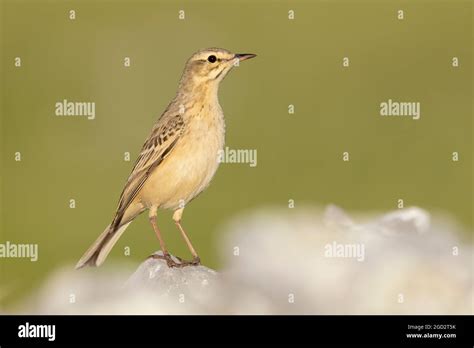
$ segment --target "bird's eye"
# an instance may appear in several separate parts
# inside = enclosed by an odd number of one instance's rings
[[[215,55],[211,55],[208,57],[208,61],[211,63],[217,62],[216,61],[217,59]]]

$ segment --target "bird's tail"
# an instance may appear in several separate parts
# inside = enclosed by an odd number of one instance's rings
[[[112,248],[126,229],[131,222],[131,221],[114,230],[110,225],[109,225],[83,255],[76,265],[75,269],[79,269],[87,265],[96,267],[101,265],[105,260]]]

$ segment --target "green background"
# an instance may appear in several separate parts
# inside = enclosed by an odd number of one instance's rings
[[[0,243],[39,243],[39,260],[0,259],[0,302],[6,309],[40,284],[47,274],[63,264],[73,264],[111,220],[124,183],[149,130],[173,96],[185,61],[195,50],[217,46],[241,53],[255,53],[259,56],[231,72],[221,86],[220,99],[227,122],[226,145],[232,148],[258,149],[258,165],[254,169],[245,164],[222,164],[209,189],[187,207],[183,222],[206,266],[220,267],[218,227],[234,215],[260,206],[287,206],[289,198],[295,200],[297,208],[307,204],[323,205],[334,203],[352,211],[393,210],[401,197],[407,206],[416,205],[433,212],[447,212],[472,232],[472,1],[225,1],[129,1],[1,1],[1,222]],[[139,262],[160,247],[144,213],[129,228],[110,255],[112,259]],[[391,98],[396,101],[421,102],[421,119],[380,117],[378,104]],[[63,100],[96,102],[96,119],[55,116],[55,103]],[[173,253],[188,257],[187,250],[171,220],[171,212],[159,212],[158,222]],[[342,57],[350,57],[350,67],[342,68]],[[460,67],[451,67],[452,56],[459,57]],[[22,58],[22,68],[14,68],[14,57]],[[123,67],[123,57],[131,57],[131,68]],[[452,151],[459,151],[460,162],[451,161]],[[342,152],[350,152],[350,162],[342,162]],[[398,9],[405,10],[405,20],[397,20]],[[22,162],[13,161],[16,150],[22,153]],[[68,19],[68,10],[76,10],[76,20]],[[186,20],[178,20],[178,10],[185,10]],[[288,104],[295,104],[295,114],[288,115]],[[125,151],[131,152],[131,162],[122,160]],[[127,259],[122,253],[128,245],[132,254]],[[295,10],[295,20],[288,20],[288,10]],[[76,199],[76,209],[69,209],[69,199]]]

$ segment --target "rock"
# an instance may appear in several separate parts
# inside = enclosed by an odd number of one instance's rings
[[[161,259],[148,258],[133,272],[130,264],[112,264],[98,269],[88,268],[79,272],[69,267],[65,267],[55,272],[45,283],[33,298],[26,301],[19,311],[23,313],[60,314],[187,314],[191,313],[202,314],[209,313],[209,304],[219,281],[219,274],[213,270],[204,266],[188,266],[181,268],[169,268],[165,261]],[[162,255],[160,250],[156,255]]]
[[[157,295],[176,296],[183,295],[186,297],[199,297],[208,292],[210,288],[218,281],[218,273],[210,268],[203,266],[168,267],[166,260],[151,257],[142,263],[126,283],[126,287],[131,288],[145,288],[153,290]],[[163,256],[162,251],[157,251],[155,255]],[[173,260],[178,263],[181,263],[176,257],[172,256]]]
[[[225,283],[228,293],[233,293],[225,305],[229,311],[237,313],[304,314],[472,314],[473,279],[472,266],[473,245],[458,238],[464,233],[443,218],[434,218],[425,210],[415,207],[395,210],[379,216],[358,215],[353,218],[340,208],[331,205],[322,215],[319,209],[268,209],[237,217],[224,229],[225,241],[221,249],[228,252],[221,257],[227,261],[224,267],[228,279]],[[231,257],[229,251],[237,245],[240,251],[238,257]]]
[[[228,225],[221,227],[223,239],[219,245],[223,262],[221,271],[217,272],[204,266],[189,266],[181,268],[169,268],[163,259],[149,258],[139,265],[127,263],[128,267],[108,261],[105,267],[76,271],[69,265],[53,274],[37,292],[35,297],[14,313],[76,314],[472,314],[473,280],[472,265],[473,245],[459,238],[462,233],[456,226],[420,208],[399,209],[380,215],[350,215],[338,207],[330,206],[325,212],[312,208],[258,210],[235,218]]]

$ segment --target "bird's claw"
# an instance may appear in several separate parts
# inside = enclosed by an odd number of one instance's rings
[[[199,257],[196,257],[191,260],[192,261],[182,260],[180,258],[181,263],[185,266],[199,266],[201,264],[200,259]]]
[[[190,261],[184,260],[179,257],[175,256],[178,259],[179,263],[173,260],[173,259],[169,253],[164,253],[164,255],[159,255],[155,254],[151,255],[152,258],[165,260],[169,268],[176,267],[197,266],[201,264],[200,259],[199,257],[192,258],[194,259]]]
[[[177,263],[173,261],[173,265],[171,266],[168,264],[169,267],[179,267],[194,266],[198,266],[201,264],[200,259],[199,257],[196,257],[189,261],[188,260],[184,260],[178,257],[176,257],[179,261],[179,263]]]

